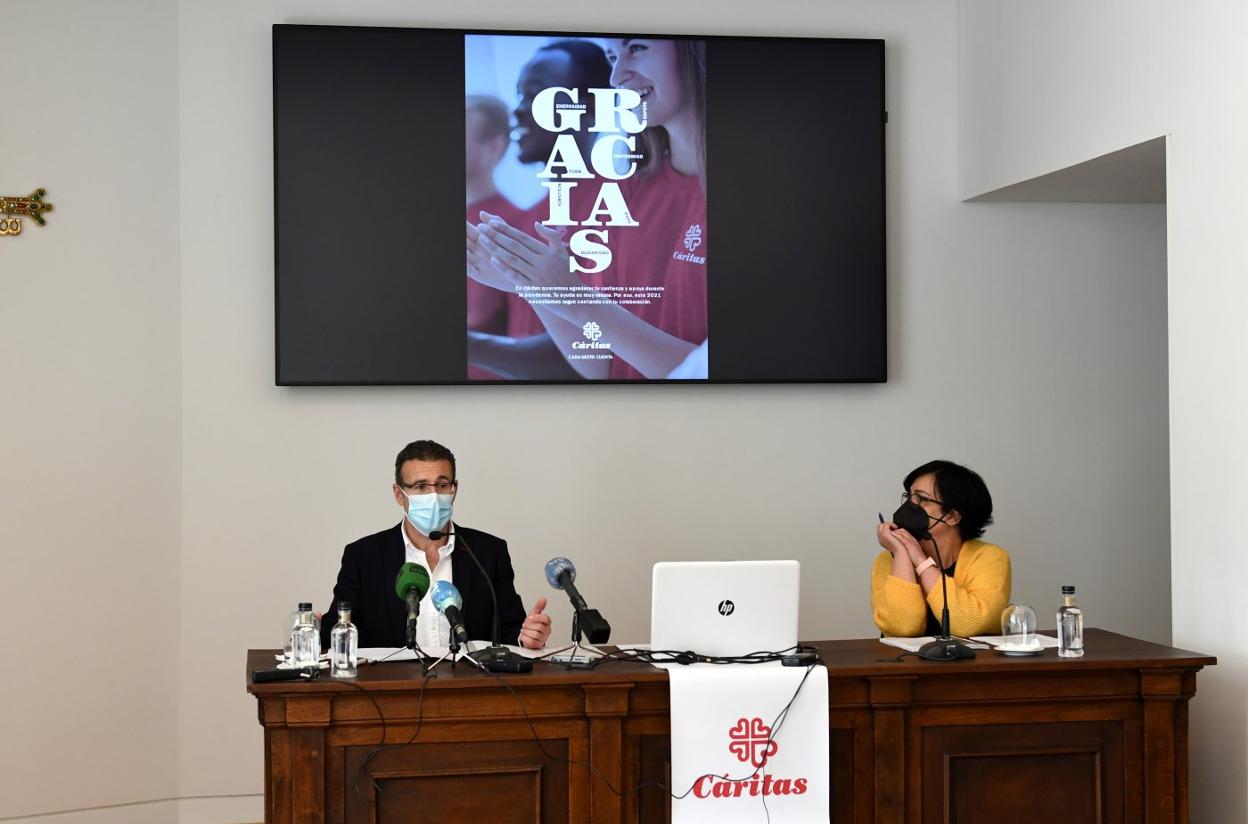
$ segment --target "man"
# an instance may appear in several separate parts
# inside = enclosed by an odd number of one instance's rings
[[[322,622],[322,647],[327,647],[340,601],[352,604],[352,620],[359,629],[361,647],[401,647],[406,645],[406,604],[395,594],[394,583],[404,562],[418,563],[429,571],[431,582],[450,580],[462,594],[464,625],[471,640],[491,640],[493,606],[487,581],[470,555],[475,555],[494,587],[498,601],[502,643],[542,649],[551,631],[551,618],[543,613],[548,599],[541,597],[527,617],[513,583],[514,575],[505,540],[452,523],[451,514],[458,487],[455,458],[448,448],[427,439],[408,444],[396,457],[392,497],[405,516],[399,525],[356,541],[345,547],[331,605]],[[450,630],[447,619],[436,611],[427,592],[421,603],[417,637],[421,647],[449,646]]]

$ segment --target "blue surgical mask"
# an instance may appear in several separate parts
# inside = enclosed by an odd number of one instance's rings
[[[453,494],[440,494],[432,492],[418,495],[405,493],[408,499],[407,516],[410,523],[423,535],[427,536],[432,532],[443,528],[451,519]]]

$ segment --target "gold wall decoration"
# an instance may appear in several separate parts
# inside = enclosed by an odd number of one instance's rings
[[[15,236],[22,232],[22,217],[28,217],[41,227],[47,224],[42,214],[53,211],[53,204],[43,201],[47,190],[40,188],[26,196],[0,196],[0,214],[8,217],[0,217],[0,236]]]

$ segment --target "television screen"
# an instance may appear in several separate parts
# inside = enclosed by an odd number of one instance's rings
[[[882,381],[885,377],[884,77],[881,40],[517,32],[278,25],[273,30],[275,185],[276,382],[281,385],[489,383],[798,382]]]

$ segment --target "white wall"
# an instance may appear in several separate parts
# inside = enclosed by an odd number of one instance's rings
[[[1161,134],[1167,134],[1170,445],[1174,644],[1218,656],[1219,665],[1202,673],[1191,709],[1191,820],[1234,823],[1247,821],[1248,717],[1243,698],[1248,687],[1248,643],[1238,631],[1237,611],[1248,595],[1241,568],[1248,540],[1228,523],[1240,512],[1239,493],[1248,456],[1248,426],[1243,411],[1248,402],[1248,364],[1241,332],[1248,301],[1248,259],[1242,239],[1248,213],[1244,192],[1248,169],[1243,136],[1248,130],[1248,101],[1242,91],[1247,69],[1248,8],[1239,3],[1210,0],[1179,4],[1163,2],[1035,3],[963,0],[960,7],[962,50],[962,176],[966,194],[994,188]],[[1114,514],[1118,523],[1157,505],[1155,499],[1139,498],[1131,508]]]
[[[1193,6],[1231,6],[1230,2],[1175,3],[1164,0],[1119,0],[1095,3],[964,0],[958,4],[961,124],[959,146],[962,193],[968,197],[1069,166],[1168,133],[1173,89],[1188,71],[1182,60],[1198,45],[1190,38],[1189,15]]]
[[[0,109],[0,193],[25,194],[42,185],[55,208],[42,229],[27,220],[21,237],[0,237],[0,601],[5,612],[3,685],[0,689],[0,817],[168,798],[177,790],[177,678],[180,469],[180,405],[176,7],[168,2],[118,1],[96,8],[92,3],[5,3],[0,11],[0,54],[5,67]]]
[[[549,594],[540,567],[554,553],[576,559],[584,591],[612,622],[619,642],[648,637],[649,565],[664,558],[798,557],[803,563],[802,633],[808,639],[872,634],[867,585],[876,510],[891,511],[906,470],[935,455],[963,460],[983,472],[998,499],[998,525],[988,533],[1015,555],[1015,596],[1048,615],[1062,583],[1077,583],[1095,625],[1169,641],[1168,522],[1165,506],[1138,506],[1167,498],[1164,211],[1156,206],[960,204],[956,11],[953,1],[721,3],[713,20],[701,5],[645,2],[570,16],[565,3],[521,7],[498,0],[439,11],[398,2],[356,4],[348,16],[337,3],[228,1],[179,5],[175,54],[167,39],[162,64],[177,81],[176,98],[148,95],[155,112],[179,111],[178,133],[145,154],[177,159],[178,169],[144,168],[153,179],[181,181],[158,229],[180,252],[180,326],[164,317],[145,354],[173,362],[172,400],[149,412],[148,430],[182,436],[171,450],[141,450],[126,471],[161,475],[171,454],[182,479],[129,506],[134,518],[166,517],[179,554],[168,572],[181,577],[180,610],[160,631],[178,633],[176,733],[164,729],[178,768],[170,796],[201,799],[182,821],[246,820],[245,796],[262,790],[262,735],[242,679],[245,648],[277,644],[278,621],[297,599],[328,600],[342,544],[399,520],[387,493],[393,455],[409,439],[432,436],[456,450],[461,470],[460,519],[508,537],[525,601]],[[632,29],[643,19],[666,31],[882,37],[887,41],[890,383],[866,386],[283,388],[273,387],[270,24],[277,22]],[[84,51],[112,11],[81,2],[74,7]],[[32,791],[20,809],[0,800],[0,817],[60,808],[54,795]],[[57,512],[51,504],[20,516],[24,528],[38,536]],[[41,357],[27,368],[45,382],[64,375],[57,359]],[[123,249],[149,249],[150,231],[114,241]],[[44,471],[47,451],[32,448],[21,471]],[[103,177],[83,172],[72,181],[104,196]],[[153,15],[128,15],[130,38],[162,35],[134,24]],[[103,736],[82,749],[97,757],[122,737]],[[62,281],[77,284],[85,275],[59,263],[51,269]],[[49,98],[71,115],[81,105],[62,90]],[[567,632],[568,610],[554,600],[557,637]],[[135,334],[158,321],[144,311],[129,319]],[[47,442],[60,432],[31,416],[29,421]],[[148,798],[124,780],[116,785],[129,801]],[[103,150],[114,155],[130,145],[110,134]],[[53,646],[59,636],[34,627],[39,644]],[[1105,512],[1137,512],[1126,524],[1109,521]],[[17,745],[47,747],[29,730]],[[80,807],[108,796],[83,792]],[[95,345],[71,333],[67,347]],[[48,309],[31,305],[31,327]],[[172,493],[172,507],[149,506]]]

